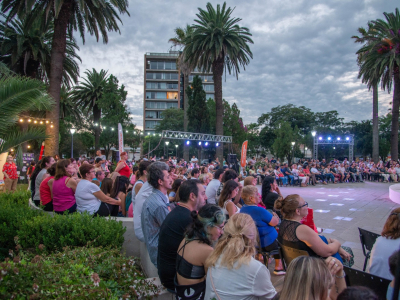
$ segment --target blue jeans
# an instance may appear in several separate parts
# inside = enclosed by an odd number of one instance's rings
[[[285,175],[286,178],[289,178],[289,182],[291,186],[292,185],[294,184],[294,176],[292,175]]]
[[[343,261],[341,257],[338,252],[335,254],[331,256],[334,257],[337,259],[343,264]],[[320,238],[327,244],[329,244],[325,236],[319,235]]]
[[[334,184],[335,181],[335,178],[333,174],[329,173],[325,174],[325,175],[327,179],[328,182],[329,180],[330,178]]]

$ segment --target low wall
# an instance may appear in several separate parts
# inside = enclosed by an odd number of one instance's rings
[[[115,217],[109,217],[108,219],[116,220],[117,221],[121,221],[126,230],[124,234],[124,241],[121,252],[128,256],[139,257],[141,262],[142,269],[149,281],[154,281],[153,283],[161,287],[161,283],[158,277],[158,272],[156,268],[151,261],[148,253],[146,245],[138,239],[136,237],[133,224],[133,218]],[[174,296],[165,289],[163,288],[159,295],[153,299],[161,300],[174,299]],[[29,205],[31,209],[41,210],[29,199]],[[45,212],[53,216],[54,212]]]

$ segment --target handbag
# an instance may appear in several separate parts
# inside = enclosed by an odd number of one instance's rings
[[[280,173],[280,174],[277,175],[280,177],[284,177],[284,175]]]

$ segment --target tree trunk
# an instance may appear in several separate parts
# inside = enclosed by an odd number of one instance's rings
[[[101,110],[98,106],[96,103],[93,107],[93,116],[95,125],[97,122],[98,126],[95,126],[95,149],[96,151],[99,150],[99,145],[100,127],[100,122],[99,122],[101,115]]]
[[[223,135],[223,112],[224,106],[223,108],[222,89],[222,79],[224,62],[224,58],[220,58],[213,62],[212,68],[213,70],[214,86],[215,92],[216,114],[216,135]],[[223,145],[224,144],[220,143],[219,147],[216,148],[216,156],[219,158],[220,162],[223,162]]]
[[[71,12],[72,0],[64,0],[58,16],[54,21],[54,35],[52,43],[50,67],[49,85],[48,92],[50,96],[54,99],[55,103],[52,110],[47,112],[46,115],[47,119],[52,123],[46,127],[46,134],[50,136],[49,138],[45,140],[45,155],[49,155],[53,156],[59,153],[59,122],[60,100],[60,96],[64,58],[65,60],[66,44],[66,32]]]
[[[391,159],[397,161],[398,159],[398,146],[399,124],[399,115],[400,93],[400,77],[399,68],[398,65],[394,73],[394,86],[392,106],[392,110],[391,143]]]
[[[380,162],[379,161],[379,125],[378,120],[379,122],[378,115],[378,85],[376,84],[372,86],[373,90],[373,139],[373,151],[372,156],[374,163]]]
[[[184,104],[183,102],[184,110],[184,131],[187,132],[188,128],[188,118],[187,114],[188,106],[188,96],[186,91],[189,85],[189,74],[184,74]],[[188,162],[189,160],[189,149],[190,145],[186,145],[186,143],[184,140],[183,155],[184,160]]]

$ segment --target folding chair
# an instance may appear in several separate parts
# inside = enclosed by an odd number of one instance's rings
[[[358,228],[359,230],[360,241],[361,241],[363,253],[365,257],[365,260],[363,270],[364,272],[366,269],[367,263],[370,257],[371,251],[374,244],[376,240],[380,235],[366,230],[364,229]]]
[[[278,242],[279,243],[281,256],[284,269],[286,270],[288,265],[289,265],[292,260],[300,256],[309,256],[308,252],[303,250],[296,249],[288,246],[282,245],[282,244]]]
[[[373,290],[377,295],[379,299],[386,300],[386,295],[388,286],[391,281],[387,279],[371,274],[358,270],[357,270],[344,266],[344,271],[346,275],[346,282],[347,286],[364,286],[369,288]]]

